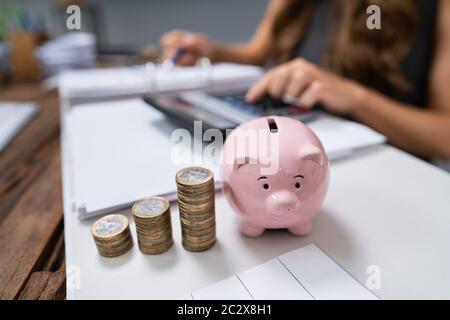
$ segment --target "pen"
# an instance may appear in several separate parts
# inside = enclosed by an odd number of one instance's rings
[[[171,59],[174,64],[178,64],[177,63],[182,57],[184,55],[187,53],[187,48],[183,47],[178,47],[175,53]]]

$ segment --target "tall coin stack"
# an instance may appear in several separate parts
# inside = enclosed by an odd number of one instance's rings
[[[191,251],[204,251],[210,248],[214,245],[216,238],[215,213],[215,190],[213,173],[208,169],[201,167],[189,167],[179,171],[176,175],[176,179],[182,236],[182,244],[185,249]]]
[[[147,254],[159,254],[168,250],[173,244],[170,211],[169,203],[167,199],[160,197],[150,197],[133,204],[132,211],[136,226],[139,247],[142,253]]]
[[[116,214],[112,214],[101,218],[93,224],[91,231],[98,250],[99,254],[105,257],[114,257],[119,256],[127,252],[134,245],[129,227],[128,218],[122,215]]]

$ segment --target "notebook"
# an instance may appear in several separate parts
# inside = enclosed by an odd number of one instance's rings
[[[198,146],[190,149],[180,145],[179,141],[171,139],[172,132],[178,127],[158,111],[150,107],[140,99],[125,100],[79,105],[69,109],[64,121],[67,138],[63,143],[68,144],[68,153],[67,160],[70,170],[63,170],[70,175],[67,179],[71,182],[72,196],[71,203],[82,219],[128,207],[134,202],[148,195],[162,195],[174,200],[176,195],[175,173],[183,167],[194,164],[203,165],[212,169],[215,175],[215,181],[219,184],[220,178],[214,155],[206,151],[202,156],[201,141],[191,141],[191,146]],[[322,141],[331,160],[350,154],[353,150],[384,142],[384,137],[365,126],[329,115],[324,114],[309,124]],[[182,162],[176,164],[178,157],[173,156],[172,152],[181,152],[184,156]]]
[[[198,89],[206,87],[222,86],[239,83],[244,84],[250,84],[260,77],[263,72],[262,68],[254,66],[224,63],[203,67],[199,66],[189,67],[177,67],[171,68],[160,65],[151,66],[147,65],[141,65],[124,67],[67,71],[61,74],[59,78],[59,88],[61,96],[73,98],[94,98],[115,97],[135,95],[139,96],[151,92],[167,92]]]
[[[30,121],[37,110],[36,105],[32,103],[14,102],[9,102],[5,101],[0,103],[0,153],[6,146],[23,127]]]
[[[228,278],[188,294],[180,299],[195,300],[324,300],[379,300],[374,294],[357,281],[314,244],[306,246],[284,254],[250,269],[236,274]]]

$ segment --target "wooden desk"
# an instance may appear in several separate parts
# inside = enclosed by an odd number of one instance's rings
[[[16,85],[0,89],[0,100],[29,100],[37,102],[40,110],[35,117],[0,154],[0,299],[60,299],[65,297],[65,268],[63,226],[63,215],[61,181],[58,97],[56,93],[47,93],[36,84]]]

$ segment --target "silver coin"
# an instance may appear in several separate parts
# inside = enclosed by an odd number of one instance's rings
[[[210,173],[209,169],[198,167],[190,167],[185,169],[181,172],[180,173],[179,177],[182,182],[187,183],[199,183],[203,182],[209,177]]]
[[[95,228],[95,233],[100,236],[109,236],[118,233],[124,227],[125,223],[124,219],[119,216],[114,215],[112,216],[108,216],[103,218],[96,223]]]
[[[166,210],[167,210],[167,202],[160,198],[153,198],[145,199],[137,203],[133,209],[136,211],[133,211],[139,214],[139,215],[146,216],[151,216],[155,215],[160,214]]]

